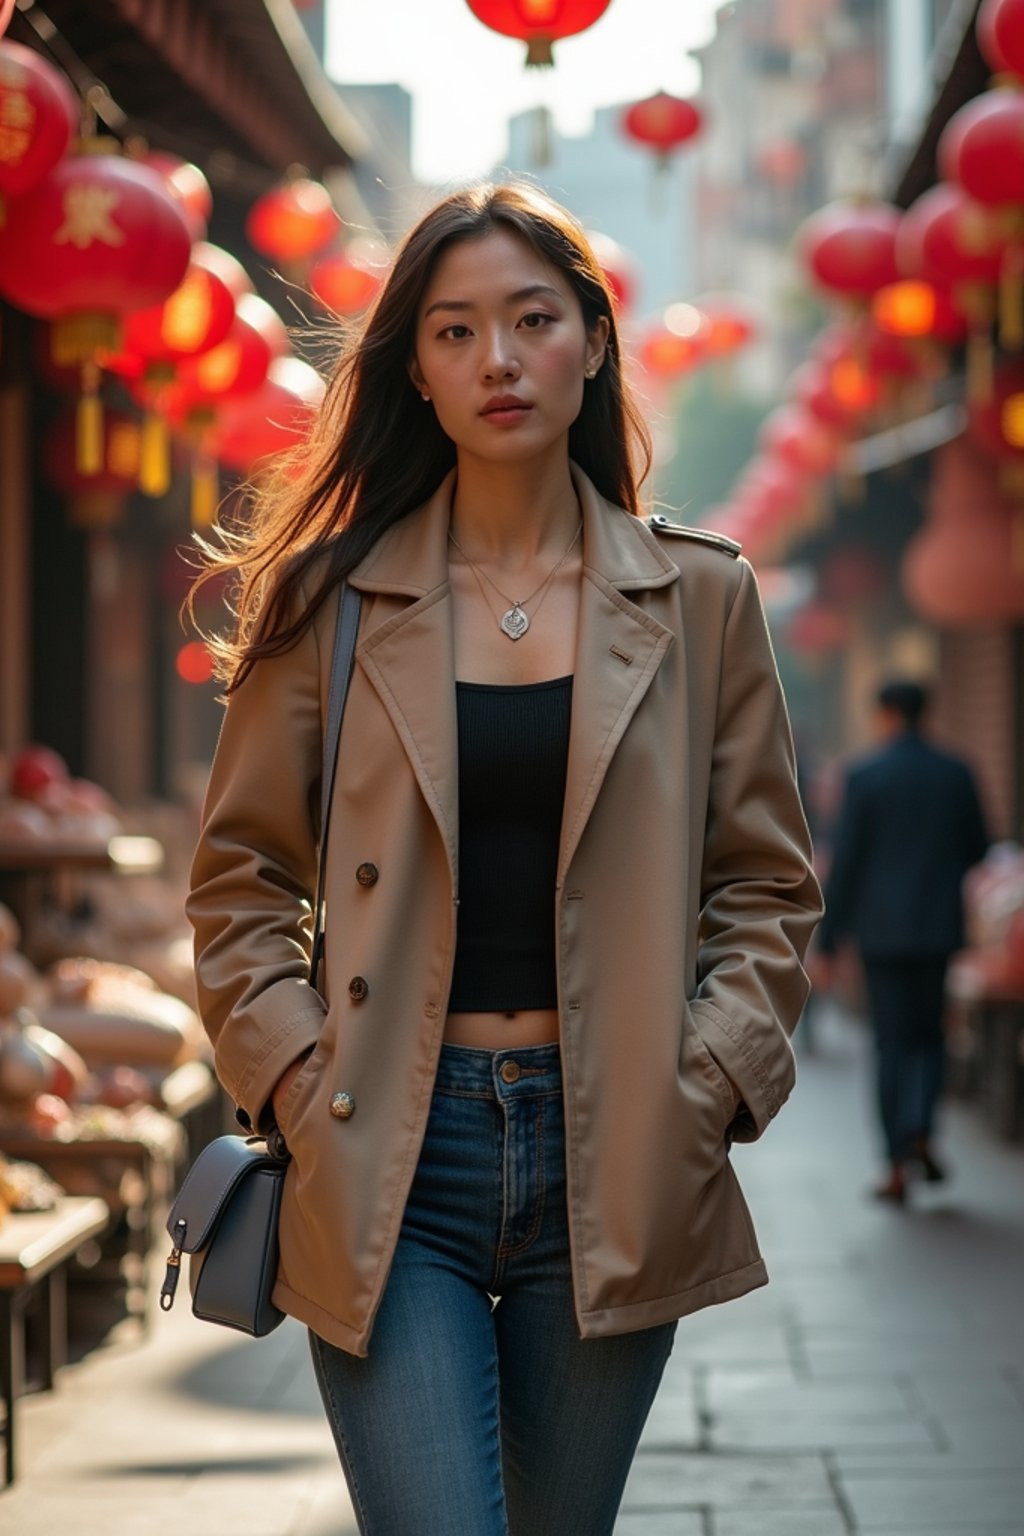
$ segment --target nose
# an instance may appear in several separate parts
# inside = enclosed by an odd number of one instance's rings
[[[486,380],[517,378],[521,371],[516,355],[512,337],[501,333],[492,333],[488,340],[488,344],[483,361],[483,375]]]

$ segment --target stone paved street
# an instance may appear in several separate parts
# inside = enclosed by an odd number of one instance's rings
[[[943,1143],[956,1177],[946,1186],[919,1190],[906,1212],[876,1206],[865,1194],[875,1173],[863,1030],[831,1015],[819,1023],[814,1053],[803,1052],[799,1091],[764,1141],[734,1154],[763,1239],[773,1283],[756,1295],[685,1321],[629,1483],[617,1536],[1024,1536],[1024,1150],[995,1143],[973,1110],[951,1106]],[[83,1536],[163,1536],[169,1525],[197,1536],[335,1536],[357,1529],[315,1396],[301,1330],[290,1324],[256,1345],[198,1326],[181,1306],[141,1346],[131,1324],[64,1374],[56,1393],[22,1403],[22,1476],[0,1499],[2,1536],[47,1536],[71,1528]]]

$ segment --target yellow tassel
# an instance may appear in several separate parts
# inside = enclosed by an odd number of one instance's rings
[[[1007,350],[1019,350],[1024,344],[1024,285],[1022,281],[1022,254],[1019,248],[1012,247],[1004,259],[999,286],[999,332],[1001,345]]]
[[[86,392],[79,398],[76,414],[76,467],[82,475],[97,475],[103,470],[103,453],[104,443],[102,403],[96,392]]]
[[[993,394],[993,350],[990,335],[986,332],[972,330],[968,338],[966,352],[966,391],[968,402],[973,405],[984,405],[991,401]]]
[[[205,455],[197,455],[193,462],[192,475],[191,508],[191,521],[194,528],[209,527],[215,522],[219,497],[219,479],[216,461]]]
[[[170,457],[169,442],[166,422],[154,412],[147,412],[143,420],[141,436],[139,482],[140,490],[149,497],[161,497],[167,494],[170,484]]]

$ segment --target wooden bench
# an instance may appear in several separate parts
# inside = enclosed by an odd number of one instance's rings
[[[65,1361],[67,1340],[65,1301],[66,1265],[81,1245],[104,1230],[110,1216],[105,1202],[96,1197],[62,1197],[52,1211],[11,1213],[0,1224],[0,1394],[5,1412],[4,1428],[6,1485],[15,1480],[16,1450],[16,1402],[24,1389],[25,1353],[25,1316],[30,1301],[42,1290],[41,1335],[44,1388],[52,1388],[56,1372]]]

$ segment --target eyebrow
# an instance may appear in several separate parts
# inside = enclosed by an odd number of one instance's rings
[[[505,296],[505,303],[513,304],[541,294],[548,295],[563,302],[563,295],[556,289],[549,285],[540,283],[527,286]],[[454,312],[463,312],[471,310],[476,307],[471,301],[459,300],[437,300],[425,311],[424,320],[438,310]]]

